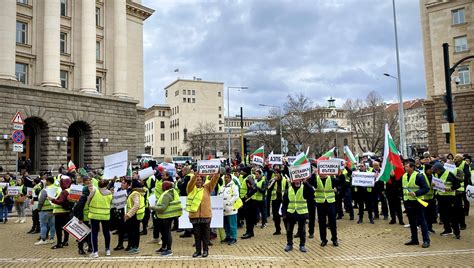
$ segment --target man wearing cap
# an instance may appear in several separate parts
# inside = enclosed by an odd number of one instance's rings
[[[456,176],[444,168],[443,164],[439,163],[435,163],[432,168],[435,175],[444,182],[445,188],[445,192],[436,191],[436,197],[438,201],[438,207],[440,215],[440,218],[443,223],[444,231],[440,234],[443,236],[454,234],[457,239],[460,239],[460,232],[458,219],[455,215],[454,211],[455,191],[461,186]]]

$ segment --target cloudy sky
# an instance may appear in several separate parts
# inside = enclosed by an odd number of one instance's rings
[[[268,115],[268,108],[257,106],[262,102],[275,105],[284,103],[288,94],[303,93],[319,104],[324,105],[330,96],[335,97],[337,106],[341,106],[347,98],[363,98],[372,90],[379,92],[387,102],[397,100],[396,81],[382,75],[387,72],[397,77],[392,4],[391,0],[187,0],[143,0],[143,4],[157,11],[145,22],[144,33],[145,65],[145,107],[164,102],[164,88],[178,77],[188,79],[199,77],[204,80],[225,82],[225,86],[246,86],[250,88],[241,92],[231,90],[230,115],[238,114],[240,105],[244,107],[244,116]],[[419,0],[396,0],[403,96],[404,100],[425,97],[424,67],[419,7]]]

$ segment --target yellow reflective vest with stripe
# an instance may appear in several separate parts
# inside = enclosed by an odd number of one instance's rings
[[[88,217],[89,219],[100,220],[110,220],[110,211],[112,199],[113,198],[112,194],[104,195],[103,196],[99,189],[96,189],[95,193],[91,200],[90,199]]]
[[[197,212],[202,201],[203,195],[204,187],[199,188],[195,186],[192,191],[188,194],[186,201],[186,211],[191,212]]]
[[[292,186],[291,185],[288,189],[288,196],[289,202],[287,210],[288,213],[296,213],[301,215],[302,214],[306,214],[308,213],[307,202],[305,198],[304,200],[303,191],[304,187],[301,185],[297,191],[296,194]]]
[[[170,189],[166,191],[165,191],[160,197],[157,202],[157,205],[161,205],[163,201],[163,197],[170,191],[172,191],[173,195],[173,199],[169,204],[167,208],[162,212],[157,212],[157,215],[159,219],[164,219],[169,218],[180,217],[182,214],[182,209],[181,200],[178,192],[174,189]]]
[[[430,189],[427,194],[426,194],[419,198],[422,198],[424,200],[432,200],[434,196],[434,192],[433,188],[430,183],[426,174],[424,173],[423,173],[425,180],[427,184]]]
[[[409,195],[410,192],[415,192],[419,190],[419,186],[417,185],[416,184],[416,177],[419,173],[415,171],[411,174],[410,178],[408,178],[408,173],[405,173],[402,177],[403,197],[404,201],[410,200],[413,201],[417,201],[416,197]]]
[[[452,182],[447,180],[448,177],[450,172],[447,170],[445,170],[445,171],[441,176],[440,178],[443,182],[446,188],[452,188]],[[455,196],[455,191],[445,191],[447,192],[436,191],[436,194],[440,196]]]
[[[254,200],[259,201],[263,201],[264,197],[264,193],[261,193],[258,189],[257,192],[253,195],[251,199]],[[266,180],[264,176],[262,176],[262,178],[258,181],[256,183],[257,188],[262,188],[265,181]]]
[[[133,207],[133,197],[134,195],[138,195],[139,197],[139,208],[136,213],[137,220],[141,220],[144,218],[145,210],[145,198],[143,195],[136,191],[134,191],[128,196],[127,201],[127,211],[130,211]]]
[[[65,213],[69,213],[70,211],[71,210],[65,209],[61,206],[63,205],[54,204],[54,203],[52,204],[53,208],[53,214]],[[60,195],[62,191],[61,190],[60,188],[57,188],[56,194],[55,198],[57,199]],[[69,187],[68,189],[65,190],[69,193],[70,191]],[[66,202],[68,202],[67,199]]]
[[[317,186],[314,193],[315,197],[315,202],[318,203],[323,203],[327,201],[329,203],[334,203],[335,201],[335,194],[334,189],[332,185],[332,182],[331,177],[327,177],[324,181],[318,176],[316,178]]]

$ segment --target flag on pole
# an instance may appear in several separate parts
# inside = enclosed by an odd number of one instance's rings
[[[347,145],[343,147],[344,153],[344,159],[345,159],[347,163],[346,165],[350,168],[354,167],[355,166],[357,162],[356,159],[353,154],[349,147]]]
[[[388,124],[385,124],[385,136],[384,153],[384,157],[381,170],[378,175],[376,180],[380,180],[386,182],[390,179],[390,174],[393,169],[395,176],[397,180],[401,178],[405,171],[400,157],[400,154],[391,135],[389,131]]]
[[[329,160],[329,159],[334,157],[334,155],[335,147],[334,147],[325,153],[320,157],[315,161],[325,160]]]
[[[297,166],[302,165],[308,163],[309,163],[309,161],[305,153],[300,153],[296,158],[294,162],[290,165],[295,166]]]
[[[68,164],[68,168],[67,171],[70,172],[76,169],[76,167],[74,163],[73,163],[71,159]]]
[[[261,146],[261,147],[256,150],[251,154],[251,159],[252,157],[253,156],[260,156],[258,157],[264,158],[264,145]]]
[[[305,155],[308,157],[310,146],[308,146],[306,151]]]
[[[132,176],[132,165],[130,161],[129,164],[129,165],[127,169],[127,176],[130,177]]]

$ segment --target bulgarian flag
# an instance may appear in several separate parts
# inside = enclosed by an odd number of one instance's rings
[[[256,150],[251,154],[251,159],[254,156],[258,156],[264,159],[265,158],[264,155],[264,145],[261,146],[261,147]]]
[[[297,166],[309,163],[309,161],[305,153],[300,153],[296,158],[294,162],[293,162],[291,166]]]
[[[68,164],[68,168],[67,171],[70,172],[76,169],[76,167],[74,163],[73,163],[71,159]]]
[[[315,160],[318,161],[325,160],[329,160],[329,159],[334,157],[334,155],[335,147],[334,147],[328,151],[322,155],[322,156]]]
[[[346,160],[347,164],[348,167],[351,168],[356,165],[357,161],[349,147],[347,145],[343,147],[344,153],[344,159]]]
[[[129,165],[127,169],[127,174],[126,175],[127,177],[131,177],[132,175],[132,165],[130,161],[129,164]]]
[[[385,136],[384,153],[384,157],[381,170],[378,175],[376,180],[380,180],[386,182],[390,179],[390,174],[392,170],[394,171],[396,180],[400,179],[405,172],[402,162],[400,158],[400,154],[391,135],[389,131],[388,124],[385,124]]]

